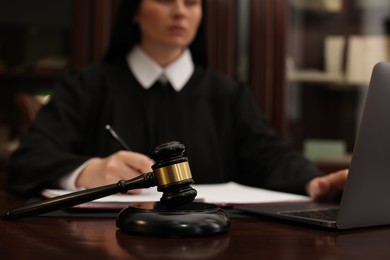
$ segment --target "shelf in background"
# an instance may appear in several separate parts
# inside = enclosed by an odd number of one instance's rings
[[[318,70],[301,70],[299,71],[288,71],[286,76],[287,82],[292,83],[303,83],[324,84],[328,84],[335,88],[340,89],[344,89],[349,88],[355,86],[368,86],[368,81],[367,83],[351,81],[345,76],[341,74],[337,74]]]
[[[0,78],[11,79],[55,79],[62,75],[64,73],[64,69],[21,69],[17,68],[19,69],[6,69],[0,70]]]
[[[324,83],[341,84],[345,84],[345,79],[342,75],[338,74],[330,73],[318,70],[301,70],[297,71],[288,71],[287,75],[287,79],[289,82],[318,83]]]

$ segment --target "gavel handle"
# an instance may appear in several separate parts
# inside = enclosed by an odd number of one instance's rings
[[[136,189],[147,188],[155,186],[154,172],[149,172],[127,181],[121,180],[114,184],[99,187],[75,192],[55,197],[32,203],[16,208],[10,210],[1,216],[1,220],[15,220],[27,217],[34,216],[69,207],[84,203],[118,193],[125,193],[129,190]]]

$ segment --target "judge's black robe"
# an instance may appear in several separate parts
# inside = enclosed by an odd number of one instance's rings
[[[304,193],[304,187],[308,180],[320,174],[313,165],[289,148],[282,140],[278,138],[259,112],[247,87],[236,83],[219,74],[197,67],[189,81],[180,92],[175,92],[171,86],[157,83],[148,90],[143,89],[130,71],[125,61],[90,66],[80,71],[68,72],[56,85],[52,99],[39,113],[29,135],[23,139],[20,147],[12,156],[9,162],[7,184],[8,190],[21,194],[30,195],[44,188],[57,187],[61,177],[72,172],[85,161],[93,157],[105,157],[122,149],[105,130],[106,124],[110,124],[133,151],[148,154],[158,145],[167,141],[177,140],[184,144],[195,184],[235,181],[242,184],[296,193]]]

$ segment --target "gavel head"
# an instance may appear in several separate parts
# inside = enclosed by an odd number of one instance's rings
[[[190,186],[194,182],[191,173],[187,157],[183,156],[185,149],[184,145],[178,142],[174,141],[160,145],[152,152],[150,156],[155,162],[155,163],[152,167],[158,191],[163,192],[163,196],[160,200],[162,204],[168,208],[173,208],[193,201],[197,194],[197,191]]]

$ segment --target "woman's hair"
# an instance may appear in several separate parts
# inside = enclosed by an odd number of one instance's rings
[[[134,23],[134,18],[137,13],[142,0],[122,0],[122,1],[118,8],[116,20],[111,36],[108,47],[103,60],[105,62],[123,59],[134,46],[140,42],[141,36],[139,27],[137,23]],[[207,57],[205,45],[204,18],[201,20],[197,34],[189,47],[195,64],[203,66],[207,66]],[[203,4],[203,12],[205,15],[205,4]]]

